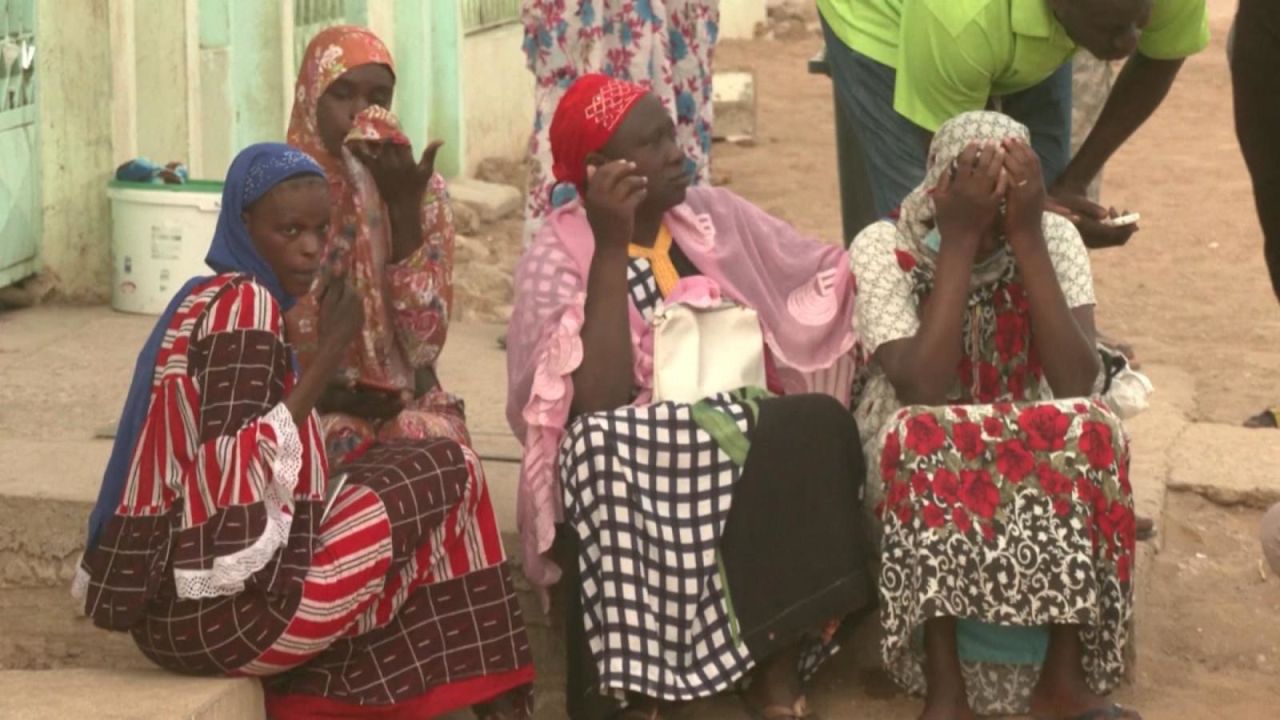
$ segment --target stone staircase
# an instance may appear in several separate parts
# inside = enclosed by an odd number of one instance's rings
[[[114,718],[134,720],[257,720],[263,717],[260,685],[251,680],[181,678],[153,667],[127,635],[101,631],[80,615],[68,590],[82,547],[85,526],[112,443],[96,435],[117,416],[136,353],[154,319],[114,313],[105,308],[39,308],[0,316],[0,448],[0,718]],[[477,449],[482,455],[500,525],[513,531],[519,451],[504,423],[505,358],[496,343],[501,327],[484,325],[458,325],[452,333],[449,358],[441,372],[468,401]],[[553,626],[518,569],[516,573],[539,674],[539,718],[563,718],[563,660],[559,651],[562,628]],[[506,531],[503,538],[514,561],[518,558],[518,536]]]

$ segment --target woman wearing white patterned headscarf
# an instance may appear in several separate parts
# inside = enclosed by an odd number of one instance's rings
[[[962,114],[943,125],[932,142],[925,182],[907,197],[897,218],[870,226],[854,241],[850,258],[858,286],[856,325],[872,364],[856,410],[869,462],[868,507],[875,506],[882,529],[880,589],[886,666],[902,685],[926,696],[925,718],[1032,712],[1039,718],[1137,718],[1101,697],[1121,679],[1131,608],[1135,532],[1125,434],[1117,417],[1094,393],[1101,367],[1095,347],[1094,298],[1087,252],[1077,230],[1061,216],[1045,213],[1042,175],[1025,127],[997,112]]]

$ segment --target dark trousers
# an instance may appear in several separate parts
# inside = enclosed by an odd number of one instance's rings
[[[1252,181],[1255,201],[1264,238],[1264,255],[1276,298],[1280,301],[1280,0],[1240,0],[1235,29],[1234,46],[1230,63],[1234,97],[1236,132]]]

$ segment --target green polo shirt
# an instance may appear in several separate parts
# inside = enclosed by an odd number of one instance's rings
[[[961,112],[984,109],[990,98],[1022,91],[1042,82],[1075,53],[1077,47],[1050,11],[1047,0],[816,0],[820,11],[837,36],[850,48],[897,70],[894,109],[928,131],[936,131],[942,123]],[[1155,0],[1152,16],[1139,41],[1139,53],[1154,59],[1181,59],[1203,50],[1209,42],[1206,0]]]

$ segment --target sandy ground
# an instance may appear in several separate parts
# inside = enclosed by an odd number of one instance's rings
[[[1171,94],[1159,111],[1115,156],[1104,172],[1103,202],[1143,213],[1142,229],[1127,247],[1093,254],[1101,328],[1134,343],[1142,359],[1184,367],[1195,375],[1199,391],[1198,418],[1234,424],[1280,398],[1280,386],[1275,371],[1280,363],[1280,315],[1267,280],[1249,183],[1234,135],[1230,84],[1224,47],[1235,0],[1210,0],[1214,36],[1213,47],[1188,61]],[[759,142],[754,148],[717,144],[713,157],[714,178],[805,231],[834,242],[841,238],[831,93],[827,77],[807,75],[806,61],[821,49],[821,37],[810,35],[797,39],[722,43],[716,50],[715,70],[751,69],[757,80]]]

